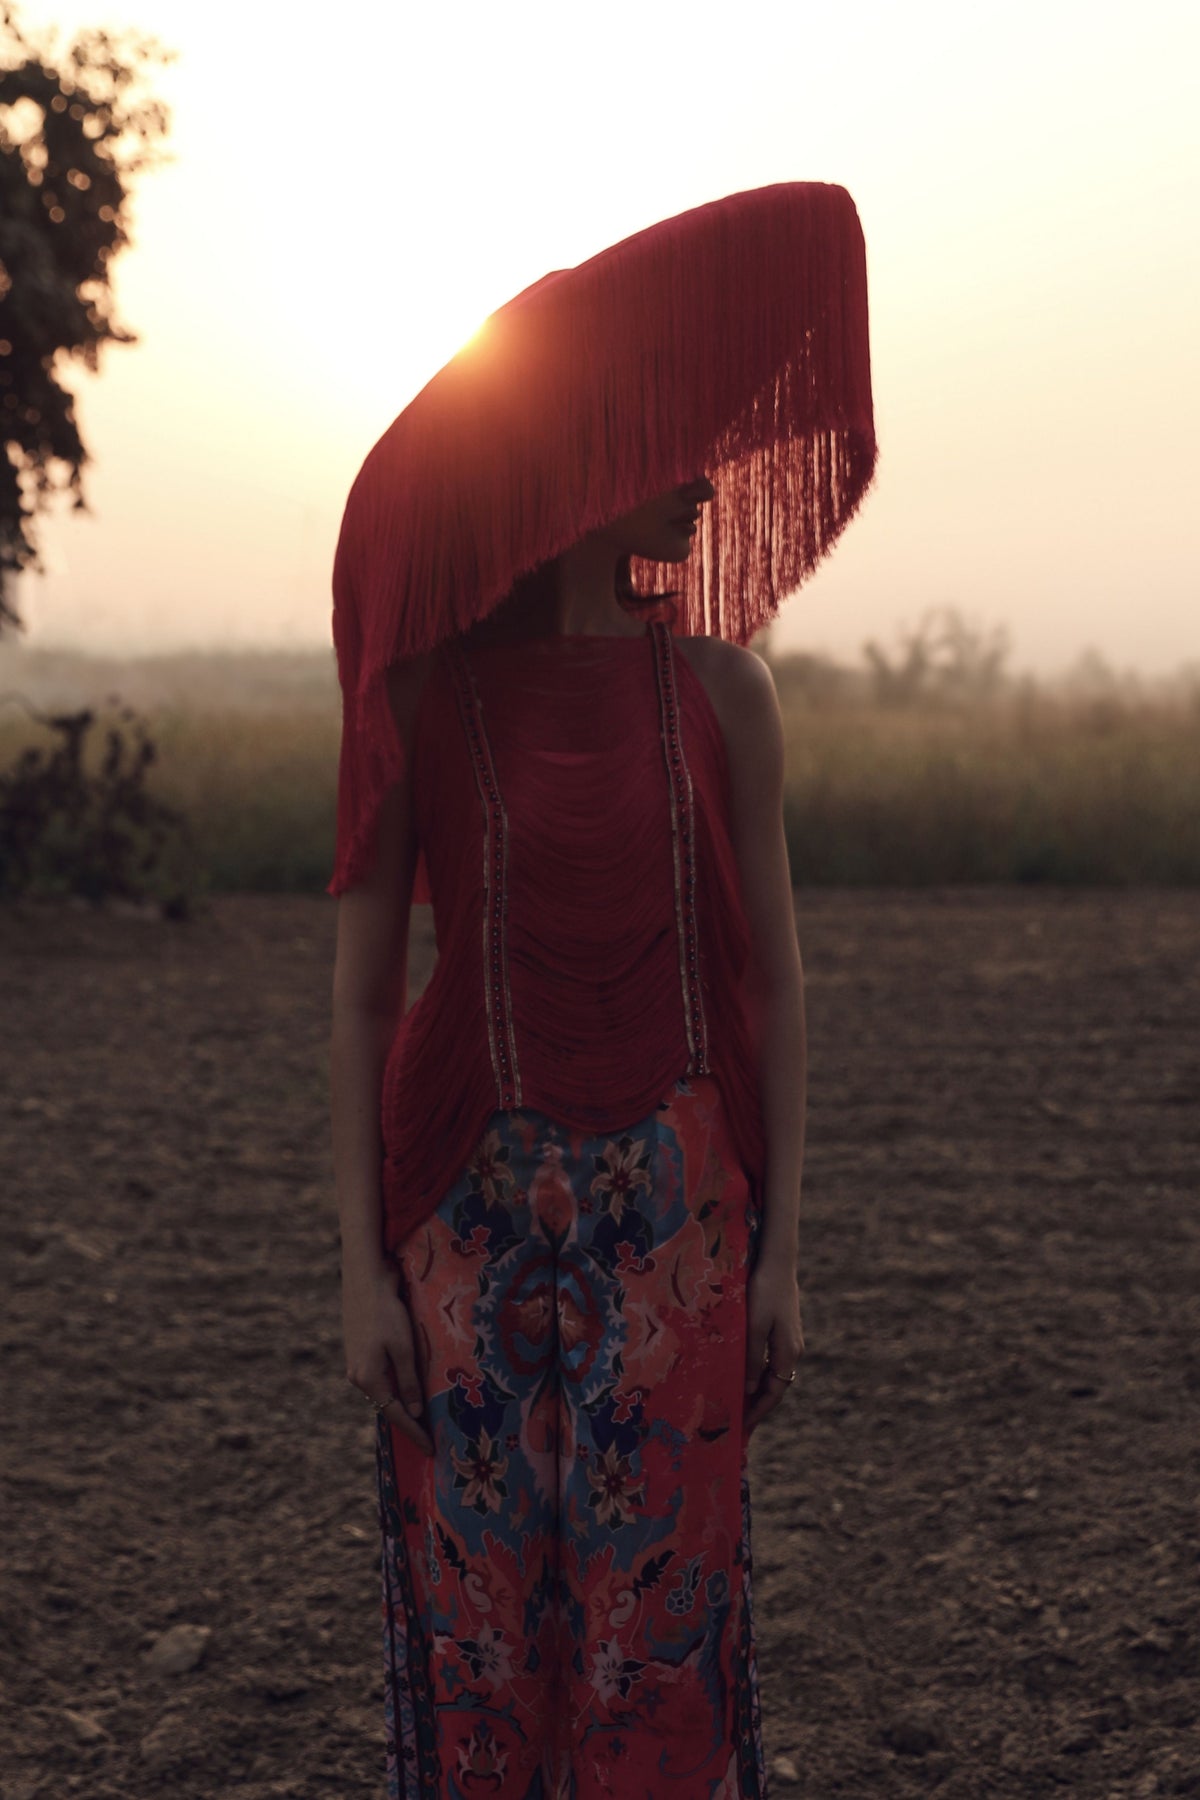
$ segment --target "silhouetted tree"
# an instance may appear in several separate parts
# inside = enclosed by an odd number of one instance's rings
[[[0,4],[0,444],[0,633],[22,624],[5,591],[13,573],[26,567],[41,568],[34,522],[58,491],[73,493],[75,510],[87,510],[81,474],[89,458],[76,425],[71,396],[55,376],[59,356],[79,357],[95,373],[102,343],[138,341],[115,319],[109,277],[111,258],[129,241],[127,208],[131,176],[164,160],[156,145],[170,124],[164,104],[139,92],[147,64],[174,58],[152,38],[97,29],[80,32],[64,51],[23,34],[12,5]]]
[[[1002,625],[989,634],[981,631],[952,607],[928,608],[914,630],[900,632],[901,650],[892,658],[872,639],[863,644],[863,654],[869,666],[874,696],[880,702],[902,703],[935,697],[951,700],[979,700],[995,694],[1004,680],[1004,665],[1011,647],[1010,633]]]

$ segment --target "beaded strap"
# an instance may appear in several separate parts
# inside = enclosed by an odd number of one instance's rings
[[[490,1050],[500,1109],[510,1109],[522,1104],[521,1080],[512,1032],[512,1006],[506,943],[508,840],[508,821],[495,776],[495,769],[474,677],[461,646],[451,641],[445,646],[458,706],[470,750],[483,813],[483,936],[484,982]]]
[[[675,675],[675,654],[671,631],[662,620],[652,620],[651,625],[660,708],[660,732],[671,795],[672,839],[681,986],[690,1060],[687,1074],[709,1074],[707,1035],[699,970],[699,952],[695,901],[696,863],[693,789],[680,727]]]

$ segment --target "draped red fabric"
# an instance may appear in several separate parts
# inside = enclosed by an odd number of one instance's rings
[[[512,1085],[520,1103],[592,1133],[646,1116],[683,1073],[707,1069],[719,1083],[745,1170],[759,1196],[765,1166],[753,952],[729,830],[729,774],[720,724],[700,680],[670,638],[681,792],[689,796],[695,864],[694,907],[699,956],[698,1010],[690,1015],[683,995],[681,881],[686,880],[686,841],[676,836],[654,628],[637,637],[560,636],[469,645],[464,659],[486,741],[483,754],[474,749],[454,664],[444,653],[432,658],[416,717],[412,777],[418,833],[428,865],[439,959],[428,987],[399,1023],[385,1066],[382,1094],[385,1238],[391,1250],[430,1213],[459,1174],[501,1100],[503,1071],[496,1069],[497,1019],[488,1015],[488,908],[499,898],[502,910],[498,988],[509,1035]],[[503,821],[502,863],[485,872],[489,829],[479,771],[489,760]]]
[[[430,649],[485,616],[524,574],[649,499],[706,473],[715,488],[686,566],[634,563],[638,583],[682,589],[676,630],[747,642],[827,554],[858,507],[875,468],[864,240],[855,205],[844,187],[793,181],[735,193],[655,224],[569,270],[555,271],[510,300],[414,398],[369,452],[348,496],[335,559],[333,629],[343,701],[335,866],[327,891],[338,895],[371,872],[380,800],[405,760],[385,691],[388,664]],[[428,897],[422,869],[417,897]]]

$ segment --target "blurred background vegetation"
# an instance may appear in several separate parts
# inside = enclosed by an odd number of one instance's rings
[[[869,642],[857,667],[810,655],[773,655],[768,634],[756,646],[772,663],[785,720],[787,751],[786,826],[795,884],[886,885],[1005,882],[1111,885],[1192,885],[1200,881],[1200,664],[1158,681],[1115,673],[1091,652],[1055,683],[1007,672],[1008,644],[1002,631],[984,632],[951,607],[930,610],[891,647]],[[331,869],[340,711],[333,651],[188,653],[119,662],[21,646],[0,641],[0,775],[50,741],[53,709],[91,708],[95,743],[76,744],[84,768],[103,769],[105,730],[131,709],[156,750],[143,770],[146,797],[187,822],[189,883],[195,890],[323,891]]]

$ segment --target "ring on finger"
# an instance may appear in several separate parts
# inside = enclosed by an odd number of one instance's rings
[[[397,1397],[394,1393],[383,1400],[379,1399],[364,1390],[355,1388],[373,1408],[376,1414],[383,1412]]]

